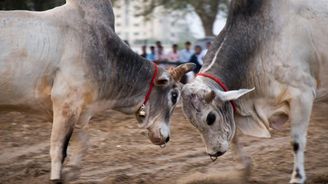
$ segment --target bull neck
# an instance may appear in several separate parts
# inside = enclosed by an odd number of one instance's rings
[[[211,89],[218,89],[222,91],[224,91],[224,89],[216,82],[214,80],[207,77],[201,76],[199,76],[204,83],[208,85]],[[209,74],[219,79],[226,85],[224,81],[219,76],[215,74],[212,73],[214,72],[206,72],[204,73]]]
[[[149,88],[150,82],[155,70],[154,64],[148,61],[140,56],[134,52],[126,45],[121,41],[117,39],[111,40],[116,43],[114,47],[119,47],[117,48],[112,48],[112,54],[109,59],[109,64],[112,68],[107,82],[110,83],[109,87],[106,91],[109,93],[105,94],[105,98],[117,101],[115,105],[117,109],[128,107],[134,107],[138,108],[143,102],[146,94]],[[160,69],[159,72],[163,72]]]

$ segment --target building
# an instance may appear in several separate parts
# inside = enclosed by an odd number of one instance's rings
[[[143,45],[146,44],[153,43],[157,40],[163,41],[163,44],[170,44],[175,43],[186,40],[190,36],[192,36],[187,21],[183,19],[182,14],[177,12],[173,13],[168,13],[162,8],[157,8],[153,14],[152,14],[150,19],[146,21],[145,17],[139,15],[143,11],[142,6],[144,0],[116,0],[114,7],[115,21],[115,25],[116,33],[120,36],[122,40],[126,40],[133,46]]]

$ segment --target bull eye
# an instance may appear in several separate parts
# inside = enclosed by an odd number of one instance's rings
[[[213,125],[216,120],[216,115],[214,113],[210,112],[207,117],[206,120],[206,121],[209,126]]]
[[[176,92],[172,92],[171,95],[171,100],[173,104],[176,104],[177,102],[178,97],[178,93]]]

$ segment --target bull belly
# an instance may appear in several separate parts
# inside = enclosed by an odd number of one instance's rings
[[[21,112],[37,113],[41,114],[47,112],[47,113],[52,112],[52,102],[50,96],[48,97],[38,97],[34,96],[34,97],[27,95],[23,95],[15,94],[7,95],[9,94],[4,95],[0,92],[1,97],[0,98],[0,111],[4,112],[8,112],[12,111]]]

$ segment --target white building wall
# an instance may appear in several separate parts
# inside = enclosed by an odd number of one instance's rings
[[[168,44],[175,43],[181,41],[181,36],[186,36],[186,32],[190,33],[188,23],[183,17],[178,15],[178,13],[166,13],[162,8],[157,8],[155,12],[151,15],[152,17],[149,21],[145,21],[144,16],[137,16],[142,10],[140,1],[144,0],[118,0],[114,6],[114,12],[116,19],[116,33],[120,36],[122,40],[127,40],[132,46],[137,45],[145,44],[145,42],[152,42],[156,40],[162,41],[164,44]]]

